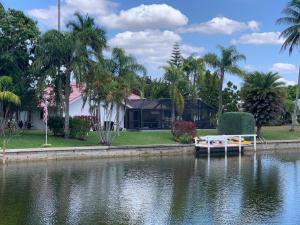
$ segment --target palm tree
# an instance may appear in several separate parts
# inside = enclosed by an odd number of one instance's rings
[[[3,143],[2,148],[4,152],[6,148],[7,138],[5,134],[5,128],[7,127],[9,110],[10,110],[10,106],[14,105],[15,106],[19,106],[20,104],[20,97],[15,94],[10,90],[13,84],[12,78],[8,76],[1,76],[0,79],[0,99],[2,110],[2,116],[0,120],[0,126],[1,132],[0,130],[1,135],[3,138]]]
[[[131,90],[136,88],[140,86],[138,79],[137,79],[139,75],[144,76],[145,76],[147,72],[145,67],[137,62],[137,61],[134,56],[129,55],[128,56],[124,50],[125,49],[117,48],[113,48],[112,51],[112,56],[110,60],[108,62],[108,70],[115,76],[120,78],[128,85]]]
[[[261,127],[270,123],[277,120],[281,115],[283,111],[285,94],[284,88],[284,83],[280,81],[280,76],[276,73],[269,72],[267,73],[257,72],[253,72],[245,77],[245,81],[241,90],[241,96],[243,100],[243,106],[244,110],[253,114],[256,121],[257,134],[260,138],[261,134]]]
[[[175,65],[171,64],[169,66],[165,67],[164,66],[165,72],[164,79],[167,81],[169,89],[169,94],[171,98],[172,102],[172,110],[171,119],[172,125],[175,120],[175,107],[176,105],[176,109],[179,114],[182,114],[184,107],[184,99],[183,94],[180,89],[180,84],[185,81],[182,70],[178,68]]]
[[[285,24],[289,27],[282,31],[280,36],[281,38],[285,38],[285,40],[280,50],[284,50],[288,49],[289,55],[291,55],[294,49],[294,48],[299,47],[300,37],[300,0],[292,0],[287,3],[286,7],[283,11],[284,17],[278,19],[277,22],[279,24]],[[296,95],[294,111],[292,119],[292,124],[290,130],[290,131],[294,131],[295,129],[294,128],[297,122],[297,118],[298,100],[299,96],[300,80],[300,68],[299,66],[298,81],[298,85],[296,89]]]
[[[224,79],[225,73],[229,73],[234,75],[243,76],[244,72],[236,63],[247,58],[244,55],[239,53],[234,46],[229,46],[231,47],[226,48],[222,46],[218,46],[218,48],[221,52],[221,55],[219,56],[213,53],[209,53],[204,56],[204,61],[209,65],[215,69],[220,78],[219,89],[219,93],[218,114],[218,122],[219,124],[221,118],[223,107],[223,98],[222,94]]]
[[[78,84],[87,78],[92,61],[97,60],[102,60],[102,51],[106,46],[105,32],[96,26],[93,20],[89,16],[83,17],[77,12],[74,16],[78,19],[68,23],[68,27],[72,30],[68,32],[60,32],[55,30],[51,30],[44,33],[36,50],[36,61],[34,66],[38,72],[42,72],[43,75],[40,80],[42,84],[48,77],[55,78],[51,81],[61,80],[65,81],[62,86],[57,88],[64,88],[64,101],[65,123],[64,128],[65,138],[69,138],[69,108],[70,84],[71,74],[73,74]],[[57,68],[61,68],[58,74],[57,72]],[[62,92],[60,89],[58,92]]]
[[[205,72],[205,69],[204,64],[202,59],[199,59],[191,55],[191,56],[188,57],[183,59],[183,62],[182,69],[184,72],[188,81],[191,83],[192,87],[192,96],[195,96],[197,92],[196,87],[196,86],[199,81],[201,76],[204,76]]]
[[[127,88],[121,88],[120,90],[128,92],[121,94],[127,97],[123,98],[117,98],[122,102],[116,102],[117,106],[117,122],[116,120],[117,126],[117,131],[119,131],[120,121],[119,122],[120,109],[120,105],[125,102],[127,98],[133,90],[139,91],[141,96],[144,96],[144,82],[140,82],[139,75],[143,77],[147,74],[146,68],[142,65],[138,63],[135,57],[126,54],[125,50],[120,48],[113,48],[112,53],[111,59],[107,60],[106,65],[108,70],[112,75],[118,79],[118,83],[123,85],[122,86]],[[125,109],[126,111],[126,106]]]

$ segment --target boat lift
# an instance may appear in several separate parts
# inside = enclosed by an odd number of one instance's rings
[[[245,134],[241,135],[214,135],[198,137],[195,138],[195,147],[196,151],[200,149],[206,149],[208,154],[217,149],[220,150],[220,149],[224,149],[224,150],[227,155],[228,150],[232,150],[240,153],[242,152],[242,148],[248,146],[253,146],[255,152],[256,152],[257,136],[256,134]],[[245,138],[252,138],[254,142],[246,141],[245,141]]]

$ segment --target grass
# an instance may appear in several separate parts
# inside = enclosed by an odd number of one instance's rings
[[[124,145],[140,145],[163,144],[174,144],[176,143],[172,138],[170,131],[153,131],[133,132],[129,132],[121,132],[119,136],[114,140],[113,145],[117,146]],[[19,148],[34,148],[41,147],[45,142],[45,136],[43,132],[39,131],[25,131],[22,133],[14,136],[9,139],[8,144],[8,149]],[[289,126],[277,126],[275,127],[267,127],[263,128],[263,136],[268,140],[287,140],[300,139],[300,127],[296,127],[296,132],[289,132]],[[73,139],[66,140],[60,137],[55,137],[49,134],[48,141],[52,147],[64,147],[87,146],[92,146],[99,145],[97,137],[95,132],[91,132],[88,137],[86,141],[82,141]],[[217,131],[213,129],[214,130],[199,130],[198,133],[200,135],[212,135],[217,134]],[[2,140],[0,139],[0,140],[2,144]]]
[[[262,136],[267,140],[296,140],[296,139],[300,140],[300,126],[296,126],[295,128],[295,132],[289,132],[290,126],[276,126],[272,127],[263,127],[262,132]]]

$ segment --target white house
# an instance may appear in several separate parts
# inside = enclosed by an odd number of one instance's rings
[[[89,111],[89,105],[90,104],[86,103],[83,108],[83,99],[81,91],[79,87],[77,87],[75,83],[71,83],[71,90],[72,90],[69,98],[70,102],[69,109],[69,113],[71,117],[78,116],[91,116],[91,115]],[[33,129],[45,129],[45,124],[43,120],[43,109],[41,108],[37,108],[37,109],[31,112],[25,111],[20,112],[18,118],[19,122],[21,120],[25,125],[26,121],[31,123]],[[120,128],[124,128],[125,108],[123,104],[122,106],[120,106],[119,116]],[[103,124],[104,122],[104,107],[100,107],[100,112],[102,117],[101,120]],[[133,94],[127,98],[132,100],[136,99],[142,99],[138,96]],[[112,118],[116,117],[117,110],[116,109],[116,105],[115,104],[114,109],[112,114]]]

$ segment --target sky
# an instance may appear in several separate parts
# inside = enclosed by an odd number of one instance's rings
[[[234,44],[239,52],[246,56],[246,61],[239,63],[242,68],[249,71],[278,72],[287,85],[296,84],[299,62],[299,53],[296,49],[290,57],[287,52],[280,51],[283,40],[278,36],[285,26],[276,24],[276,20],[282,16],[282,11],[288,0],[166,0],[162,1],[156,0],[61,0],[62,27],[71,19],[75,10],[95,18],[96,23],[106,31],[109,47],[122,47],[130,54],[136,57],[138,61],[146,66],[149,76],[156,78],[163,77],[162,67],[170,57],[174,43],[179,42],[183,56],[187,56],[193,54],[200,57],[209,52],[218,53],[217,45],[229,46]],[[29,16],[36,20],[42,32],[57,28],[57,0],[29,0],[25,1],[19,0],[0,0],[4,7],[22,10]],[[225,81],[232,81],[240,87],[242,80],[231,75],[227,75]]]

